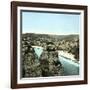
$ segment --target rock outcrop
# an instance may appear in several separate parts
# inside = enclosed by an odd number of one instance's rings
[[[22,77],[42,77],[55,76],[59,76],[63,75],[63,67],[58,58],[58,52],[57,52],[55,47],[53,43],[48,42],[48,43],[46,47],[40,57],[39,59],[37,55],[34,50],[34,49],[31,45],[29,41],[29,40],[23,38],[22,43],[22,70],[21,68],[22,73]]]

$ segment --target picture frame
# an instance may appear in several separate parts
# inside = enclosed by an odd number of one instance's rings
[[[12,1],[11,4],[11,87],[12,89],[19,88],[25,88],[38,87],[55,86],[74,85],[86,84],[88,83],[87,72],[87,26],[87,6],[81,5],[72,5],[62,4],[50,3],[30,2],[24,2]],[[79,68],[77,70],[75,69],[71,69],[72,71],[69,71],[69,74],[65,74],[65,68],[64,67],[64,71],[60,68],[63,68],[64,66],[65,61],[61,63],[62,65],[62,67],[59,67],[60,71],[59,69],[55,74],[55,71],[59,68],[57,68],[56,63],[54,66],[50,64],[54,57],[53,57],[51,61],[49,61],[49,64],[45,64],[47,62],[45,62],[41,59],[44,58],[44,56],[46,61],[50,60],[45,58],[47,57],[46,53],[45,53],[42,55],[41,55],[44,50],[40,51],[37,51],[38,52],[37,57],[39,57],[38,61],[39,60],[41,60],[39,64],[39,68],[29,64],[30,65],[26,64],[28,63],[27,60],[29,54],[34,58],[33,55],[35,55],[35,53],[33,54],[29,51],[28,51],[30,48],[31,52],[33,47],[34,52],[36,52],[36,44],[38,46],[42,46],[46,51],[47,47],[49,49],[48,54],[51,58],[49,50],[53,51],[52,50],[53,44],[55,47],[53,53],[54,53],[52,56],[56,55],[59,59],[59,57],[55,52],[59,50],[63,50],[64,51],[59,53],[61,56],[64,55],[63,58],[65,57],[68,59],[69,56],[71,58],[69,58],[74,64],[71,65],[75,65]],[[32,45],[32,47],[30,46],[25,46],[26,41],[25,41],[28,37],[29,39],[29,45]],[[69,51],[74,54],[74,58],[76,61],[71,60],[72,53],[71,56],[70,56]],[[74,30],[62,30],[62,32],[61,32],[61,29],[65,29],[65,27],[69,29],[73,29]],[[75,48],[72,44],[72,48],[70,47],[72,43],[73,42],[76,46],[79,45]],[[31,65],[35,70],[31,72]],[[67,37],[64,35],[69,34],[72,36]],[[62,36],[63,40],[58,34],[60,33],[61,36],[61,33],[62,33]],[[50,67],[52,67],[54,68],[50,71]],[[49,67],[48,69],[45,69],[46,66]],[[71,50],[75,50],[73,49],[77,50],[76,52]],[[32,60],[31,57],[30,55],[29,59]],[[58,45],[59,40],[60,38],[60,43]],[[28,26],[29,30],[26,30]],[[60,66],[60,65],[61,60],[58,65]],[[73,68],[75,66],[73,66],[69,68]],[[69,49],[65,48],[68,47],[69,45]],[[41,29],[46,29],[44,30],[39,30]],[[71,72],[75,73],[73,74],[71,74]],[[76,32],[74,29],[77,29]],[[27,34],[27,33],[31,33],[32,34]],[[75,34],[76,35],[71,35],[71,34]],[[42,42],[40,42],[41,40],[42,37]],[[61,46],[61,47],[58,48],[58,46]],[[38,64],[35,61],[36,65]],[[76,71],[77,72],[79,73],[77,75]],[[50,28],[52,29],[50,32]],[[69,40],[67,39],[65,38],[69,38]],[[73,40],[70,38],[74,38]],[[65,44],[68,43],[70,43],[71,44]],[[25,51],[27,49],[28,52]],[[26,53],[30,53],[28,54],[24,54]],[[35,40],[38,39],[38,41]],[[65,45],[64,44],[66,45],[64,46],[61,45]],[[44,47],[45,45],[46,47],[46,48]],[[65,65],[66,67],[67,65],[67,64]],[[43,67],[44,69],[44,70],[42,69]],[[53,30],[56,29],[58,30]],[[64,49],[62,48],[63,47],[64,47]],[[46,65],[45,67],[43,66]],[[29,69],[26,68],[28,67]],[[49,71],[44,71],[47,70]],[[53,75],[52,73],[53,70]],[[39,74],[36,73],[38,72]],[[58,29],[59,27],[59,31]],[[78,36],[77,34],[78,32]],[[48,46],[47,44],[48,42]],[[24,48],[24,52],[23,51]],[[79,48],[79,52],[78,50]]]

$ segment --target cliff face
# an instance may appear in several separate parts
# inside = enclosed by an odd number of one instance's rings
[[[30,40],[29,40],[25,37],[26,38],[22,38],[22,77],[42,77],[55,76],[59,76],[63,75],[63,68],[59,60],[58,59],[58,53],[55,48],[55,46],[49,43],[48,44],[44,50],[39,58],[38,57],[36,53],[35,52],[34,47],[32,47],[31,43],[30,45]]]
[[[76,59],[79,60],[79,36],[77,35],[61,35],[63,36],[58,35],[54,35],[38,34],[29,33],[27,34],[22,34],[22,49],[21,47],[22,53],[22,77],[39,77],[56,76],[62,76],[63,74],[63,67],[61,63],[58,59],[58,52],[56,51],[61,50],[66,51],[73,54]],[[38,46],[43,47],[43,52],[39,58],[38,57],[36,53],[35,52],[34,48],[31,46]]]
[[[59,60],[58,59],[58,52],[54,51],[43,51],[43,52],[40,57],[39,59],[33,50],[33,48],[30,49],[29,47],[30,51],[29,49],[28,53],[21,55],[23,56],[22,60],[23,58],[22,65],[23,68],[22,71],[23,76],[21,77],[40,77],[55,76],[59,76],[63,75],[63,68]]]
[[[58,52],[54,51],[51,51],[47,52],[49,51],[44,51],[41,56],[40,58],[41,68],[42,72],[42,76],[62,76],[63,74],[63,67],[60,61],[59,60],[58,56]]]

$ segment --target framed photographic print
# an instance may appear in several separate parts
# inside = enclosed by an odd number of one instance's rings
[[[17,2],[13,1],[12,3],[11,1],[11,88],[24,88],[35,87],[56,86],[84,84],[87,84],[87,6],[77,5],[56,4],[46,3],[25,2]]]

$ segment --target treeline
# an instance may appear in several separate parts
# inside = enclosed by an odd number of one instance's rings
[[[58,50],[61,50],[66,51],[73,54],[76,59],[79,60],[79,35],[56,35],[42,34],[27,33],[22,35],[22,40],[23,38],[22,42],[22,44],[24,40],[27,40],[25,41],[31,45],[40,46],[42,46],[46,51],[46,48],[49,42],[50,42],[50,47],[52,48],[53,47]],[[53,42],[54,45],[52,45]]]

